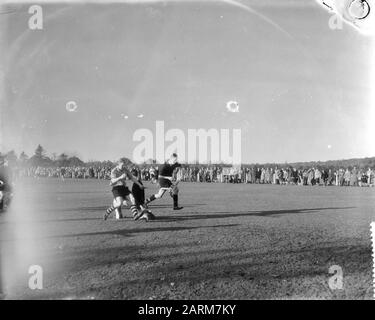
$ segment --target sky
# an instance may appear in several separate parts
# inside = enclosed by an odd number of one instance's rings
[[[12,6],[15,12],[0,14],[0,77],[3,83],[0,109],[1,152],[13,150],[31,155],[40,143],[49,155],[64,153],[78,156],[84,160],[115,160],[122,156],[130,157],[139,142],[132,141],[136,129],[145,128],[155,132],[155,121],[164,121],[166,130],[176,128],[185,132],[189,129],[241,129],[242,163],[286,162],[328,160],[375,156],[374,143],[373,98],[371,91],[374,49],[373,41],[347,25],[339,30],[333,30],[328,26],[331,15],[313,0],[242,0],[241,6],[222,1],[147,1],[140,3],[88,4],[43,4],[43,30],[28,29],[28,4]],[[238,101],[239,112],[229,112],[226,107],[228,101]],[[73,100],[77,106],[74,112],[68,111],[65,104]]]

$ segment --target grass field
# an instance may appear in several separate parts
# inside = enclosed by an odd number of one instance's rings
[[[185,208],[178,212],[171,210],[172,200],[168,195],[151,207],[158,220],[150,222],[134,222],[130,217],[130,210],[124,210],[127,219],[102,221],[102,213],[112,201],[108,181],[40,179],[26,181],[18,187],[12,210],[0,216],[0,233],[3,282],[9,299],[33,298],[84,299],[346,299],[372,299],[372,265],[369,223],[375,220],[375,188],[354,188],[180,183],[180,202]],[[30,290],[28,286],[28,269],[30,265],[40,265],[43,269],[43,290]],[[328,283],[330,276],[329,269],[334,264],[343,269],[343,290],[330,290]],[[147,184],[146,194],[156,191],[156,186]]]

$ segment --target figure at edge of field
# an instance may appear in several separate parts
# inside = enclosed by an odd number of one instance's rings
[[[12,192],[11,173],[6,161],[3,157],[0,156],[0,212],[4,211],[7,207],[9,207],[11,199],[13,195]]]

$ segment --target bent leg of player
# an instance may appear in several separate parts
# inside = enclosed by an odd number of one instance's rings
[[[116,216],[118,211],[120,217],[121,213],[121,206],[124,200],[122,197],[116,197],[113,201],[113,205],[107,209],[105,214],[103,218],[105,219],[103,220],[107,220],[107,219],[112,212],[116,210],[119,210],[117,211],[116,212]]]
[[[144,202],[145,202],[144,198],[137,198],[135,195],[134,199],[135,199],[136,208],[140,211],[139,214],[135,220],[144,220],[147,222],[151,220],[155,220],[156,219],[154,215],[147,207]]]
[[[173,185],[170,190],[170,194],[173,199],[173,210],[180,210],[184,207],[179,207],[178,204],[178,197],[179,189],[177,185]]]
[[[158,199],[162,198],[166,191],[170,190],[170,188],[164,188],[164,187],[159,189],[158,193],[155,194],[150,196],[147,200],[146,198],[145,205],[146,205],[155,200]]]
[[[121,219],[123,218],[122,213],[121,206],[123,203],[122,201],[121,204],[119,207],[116,207],[116,203],[117,203],[115,199],[113,201],[113,205],[115,208],[115,215],[116,219]],[[122,200],[117,200],[120,201]]]
[[[128,202],[130,206],[130,209],[132,213],[134,220],[138,220],[141,215],[141,214],[143,210],[138,210],[137,208],[135,199],[132,193],[129,193],[126,197],[127,204]]]

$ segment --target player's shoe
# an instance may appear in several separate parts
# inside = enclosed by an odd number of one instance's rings
[[[173,210],[180,210],[184,208],[182,207],[178,207],[180,206],[176,207],[173,207]]]
[[[149,211],[144,211],[144,213],[142,215],[139,219],[140,220],[145,220],[147,222],[153,220],[155,220],[155,216]]]
[[[141,220],[145,220],[147,223],[149,221],[149,217],[147,212],[144,212],[140,218],[138,219]]]
[[[133,215],[133,219],[136,221],[140,219],[143,215],[145,212],[145,210],[138,210],[136,214]]]
[[[149,220],[154,220],[157,218],[155,216],[151,211],[147,210],[147,215]]]

